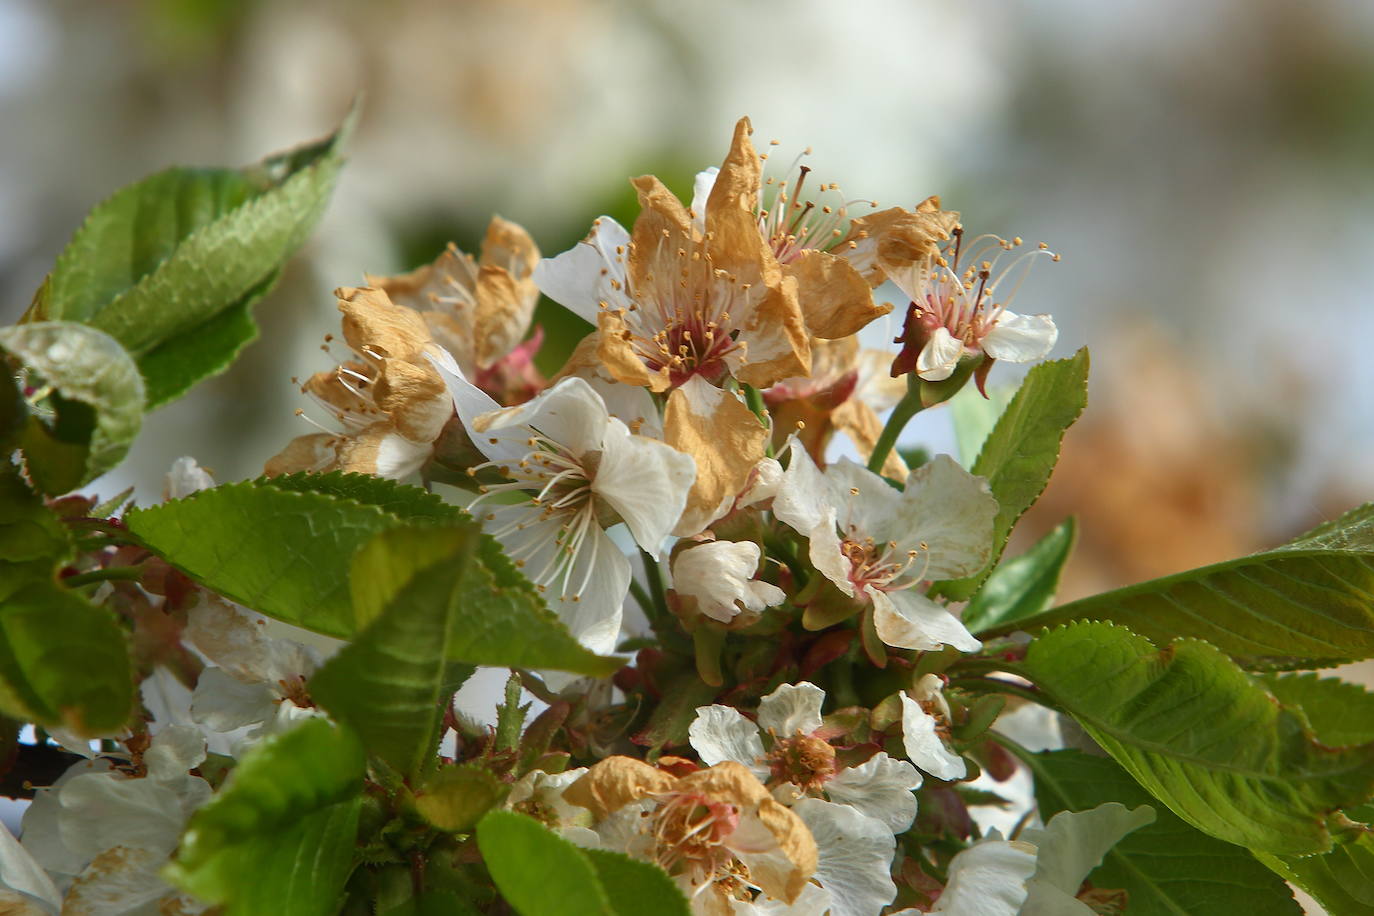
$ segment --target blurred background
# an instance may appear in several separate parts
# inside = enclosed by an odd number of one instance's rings
[[[241,165],[332,129],[358,92],[366,99],[359,131],[328,215],[274,293],[256,309],[263,334],[232,370],[150,417],[128,463],[99,487],[108,495],[134,482],[143,503],[159,499],[162,475],[177,455],[192,454],[225,481],[251,476],[293,436],[309,430],[292,413],[303,402],[288,379],[329,366],[319,341],[338,326],[331,289],[430,260],[450,238],[471,251],[493,211],[525,224],[548,255],[573,245],[600,212],[633,219],[628,176],[654,171],[687,197],[694,171],[721,160],[733,121],[744,113],[785,152],[811,145],[819,179],[839,182],[849,196],[910,205],[935,192],[975,230],[1047,241],[1064,260],[1038,267],[1017,300],[1017,312],[1052,312],[1061,330],[1058,357],[1091,343],[1094,375],[1089,412],[1069,436],[1055,482],[1025,527],[1030,536],[1075,513],[1084,533],[1064,587],[1069,597],[1234,556],[1284,539],[1374,495],[1374,287],[1364,279],[1374,241],[1374,8],[1363,0],[1154,0],[1002,2],[701,0],[688,6],[669,0],[275,0],[0,0],[0,321],[14,321],[86,210],[120,186],[169,164]],[[946,446],[948,415],[923,416],[920,435]],[[553,350],[573,344],[545,303]],[[1015,382],[1014,367],[1001,366],[993,381]]]

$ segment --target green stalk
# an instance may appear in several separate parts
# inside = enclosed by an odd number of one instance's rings
[[[60,581],[69,588],[78,588],[88,584],[114,580],[135,581],[141,578],[143,571],[142,567],[116,567],[96,569],[66,577]]]
[[[653,620],[667,621],[671,616],[666,599],[666,593],[661,571],[657,562],[646,552],[641,550],[646,579],[649,587],[648,591],[652,601],[654,612],[652,616]]]
[[[867,467],[872,472],[879,473],[907,423],[923,409],[920,393],[920,385],[918,377],[913,373],[907,379],[907,393],[895,407],[890,415],[870,456]]]

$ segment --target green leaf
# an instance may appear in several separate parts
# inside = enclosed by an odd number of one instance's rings
[[[490,771],[474,765],[460,765],[441,768],[416,793],[414,803],[417,811],[432,825],[443,831],[462,832],[470,830],[486,813],[504,800],[511,789]]]
[[[84,484],[120,462],[141,426],[144,400],[143,382],[133,361],[116,340],[98,330],[68,322],[51,321],[26,324],[0,329],[0,346],[28,368],[30,386],[51,386],[53,393],[41,401],[51,409],[48,417],[32,411],[20,441],[30,476],[45,493],[64,493]]]
[[[1152,794],[1189,823],[1220,839],[1268,852],[1299,855],[1323,852],[1332,845],[1325,818],[1328,811],[1361,803],[1374,792],[1374,744],[1332,750],[1316,742],[1299,714],[1279,706],[1265,689],[1212,646],[1195,640],[1178,640],[1162,651],[1125,628],[1103,623],[1079,623],[1046,633],[1032,642],[1020,672],[1036,683]]]
[[[511,671],[505,686],[504,702],[497,707],[497,722],[495,734],[495,748],[499,751],[510,751],[518,748],[526,716],[530,708],[530,703],[519,704],[522,693],[522,683],[518,673]]]
[[[1072,358],[1045,362],[1029,370],[1024,382],[986,438],[971,473],[985,477],[1000,506],[994,525],[994,549],[987,568],[972,577],[935,584],[936,592],[960,601],[971,597],[999,559],[1014,524],[1044,491],[1058,458],[1064,434],[1087,405],[1088,349],[1082,348]]]
[[[222,595],[275,618],[336,637],[351,638],[357,629],[349,591],[349,565],[355,553],[379,532],[403,526],[406,521],[375,506],[318,492],[286,490],[266,480],[220,485],[178,500],[128,512],[124,520],[130,531],[170,563]]]
[[[1315,673],[1262,676],[1262,682],[1281,703],[1301,710],[1319,741],[1327,746],[1336,747],[1374,742],[1374,695],[1358,685],[1335,678],[1321,678]]]
[[[1043,537],[1025,553],[1003,563],[995,569],[964,611],[961,618],[965,626],[975,635],[992,627],[1009,625],[1046,610],[1053,601],[1063,566],[1071,551],[1077,535],[1075,519],[1069,518]]]
[[[683,893],[664,870],[652,864],[635,860],[624,854],[602,849],[586,849],[582,852],[589,858],[596,871],[613,910],[619,916],[638,916],[645,913],[652,913],[656,916],[690,916],[691,909]]]
[[[22,479],[17,468],[10,464],[0,465],[0,601],[29,583],[55,583],[58,569],[73,558],[74,549],[69,530],[43,501]]]
[[[16,446],[29,417],[29,411],[17,378],[4,359],[0,359],[0,453],[8,457]]]
[[[1351,843],[1337,846],[1326,854],[1308,857],[1278,856],[1257,852],[1256,857],[1276,873],[1304,890],[1320,903],[1328,916],[1367,916],[1374,911],[1374,836],[1367,834]]]
[[[173,168],[122,189],[93,210],[61,255],[30,309],[25,320],[61,319],[89,324],[110,334],[135,356],[157,403],[220,369],[243,342],[242,330],[212,323],[223,311],[245,307],[306,237],[324,209],[341,165],[340,148],[355,116],[351,113],[342,128],[330,137],[240,170]],[[188,334],[216,335],[215,340],[190,342]],[[190,359],[206,360],[197,367]]]
[[[476,832],[480,851],[497,887],[510,905],[522,916],[616,916],[611,903],[589,858],[573,844],[549,831],[531,817],[511,811],[492,810],[480,821]],[[639,912],[654,912],[646,908]]]
[[[475,669],[470,665],[451,664],[444,653],[463,617],[463,609],[449,600],[451,585],[445,576],[428,577],[420,573],[395,593],[383,612],[312,677],[309,687],[311,696],[339,720],[351,726],[363,740],[365,748],[411,779],[435,763],[443,713],[450,698]],[[463,528],[433,529],[403,528],[382,532],[360,552],[360,558],[382,555],[405,556],[442,544],[445,572],[461,576],[479,536],[475,522]]]
[[[973,467],[985,441],[1013,396],[1016,389],[1010,385],[990,387],[986,398],[975,386],[965,386],[948,403],[955,434],[959,463],[967,469]]]
[[[394,481],[360,473],[333,472],[324,474],[300,472],[294,474],[258,479],[261,485],[292,492],[315,493],[347,499],[377,508],[411,522],[431,521],[444,524],[457,524],[471,517],[467,513],[421,487],[404,485]]]
[[[657,751],[665,746],[675,746],[687,742],[689,726],[695,720],[697,707],[710,704],[719,692],[719,688],[707,684],[692,670],[671,679],[641,732],[633,736],[633,742]]]
[[[252,307],[272,290],[280,276],[280,270],[273,272],[246,292],[239,300],[194,328],[163,341],[142,357],[139,362],[140,369],[147,380],[147,409],[152,410],[178,398],[198,382],[226,370],[242,349],[258,337],[258,328],[252,317]]]
[[[1130,916],[1232,916],[1237,913],[1261,913],[1274,916],[1300,916],[1302,911],[1283,882],[1253,859],[1247,850],[1203,834],[1160,805],[1112,760],[1068,750],[1018,755],[1034,773],[1035,792],[1041,818],[1047,820],[1060,811],[1084,811],[1114,800],[1130,807],[1154,803],[1156,820],[1121,839],[1086,880],[1096,888],[1127,890]]]
[[[273,912],[324,916],[337,912],[345,883],[352,869],[364,769],[364,754],[356,737],[318,717],[263,741],[241,760],[222,790],[191,818],[174,861],[164,873],[169,881],[206,901],[227,904],[230,915]]]
[[[1051,626],[1077,619],[1104,620],[1123,624],[1159,643],[1181,635],[1207,640],[1245,667],[1256,669],[1323,667],[1374,656],[1374,506],[1368,504],[1277,549],[1142,583],[1066,604],[1018,625],[1021,629],[1033,625]]]

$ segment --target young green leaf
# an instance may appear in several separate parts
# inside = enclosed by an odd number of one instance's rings
[[[1032,642],[1020,670],[1066,711],[1145,788],[1191,824],[1220,839],[1271,853],[1302,855],[1327,851],[1332,843],[1326,824],[1327,811],[1360,803],[1374,793],[1374,743],[1332,750],[1316,741],[1299,714],[1278,705],[1267,691],[1210,644],[1182,639],[1157,652],[1148,640],[1110,623],[1078,623],[1046,633]]]
[[[632,859],[624,854],[602,849],[586,849],[582,852],[589,858],[608,897],[613,911],[619,916],[635,916],[651,912],[657,916],[690,916],[691,910],[683,893],[666,872],[654,865]]]
[[[1331,748],[1374,742],[1374,695],[1358,685],[1336,678],[1321,678],[1315,673],[1266,675],[1260,680],[1283,705],[1301,710],[1319,741]]]
[[[1286,880],[1306,891],[1324,908],[1327,916],[1365,916],[1374,911],[1374,835],[1366,834],[1350,843],[1337,846],[1323,855],[1305,857],[1273,855],[1256,851],[1256,858]]]
[[[994,570],[963,612],[961,618],[966,628],[976,635],[992,627],[1009,625],[1044,611],[1053,601],[1063,566],[1071,551],[1076,538],[1076,524],[1074,518],[1069,518],[1047,534],[1023,554],[1003,563]]]
[[[414,551],[443,546],[443,573],[429,577],[422,571],[394,593],[385,610],[313,676],[309,685],[311,696],[334,716],[357,731],[367,749],[412,780],[435,763],[443,713],[451,696],[473,672],[473,666],[451,663],[444,651],[463,618],[462,608],[451,602],[449,574],[461,576],[479,535],[474,522],[464,527],[440,529],[400,528],[382,532],[360,552],[360,557],[381,554],[412,556]]]
[[[1063,435],[1086,407],[1089,358],[1086,347],[1068,359],[1045,362],[1031,369],[1022,385],[988,435],[971,473],[986,478],[1000,506],[994,529],[994,551],[987,567],[973,577],[936,583],[936,593],[960,600],[971,597],[996,563],[1017,520],[1037,500],[1045,488],[1059,456]]]
[[[363,751],[356,736],[317,717],[264,741],[241,760],[221,792],[192,816],[175,858],[164,874],[170,882],[211,903],[225,903],[230,916],[275,912],[323,916],[337,912],[345,881],[352,869],[364,769]]]
[[[0,602],[22,587],[38,582],[55,583],[58,569],[72,558],[74,550],[69,530],[24,481],[15,465],[0,466]]]
[[[110,334],[135,356],[157,404],[185,390],[194,381],[220,370],[244,341],[242,322],[231,328],[215,321],[228,309],[245,309],[307,235],[324,210],[341,163],[340,148],[354,120],[351,114],[339,131],[325,139],[240,170],[173,168],[128,186],[95,208],[62,252],[25,318],[29,321],[56,319],[88,324]]]
[[[1086,880],[1095,887],[1128,891],[1130,916],[1231,916],[1235,913],[1263,913],[1275,916],[1300,916],[1302,911],[1283,882],[1259,864],[1246,850],[1199,832],[1158,803],[1112,760],[1072,750],[1020,755],[1034,775],[1036,798],[1041,818],[1047,820],[1060,811],[1084,811],[1113,800],[1129,807],[1150,803],[1155,808],[1156,820],[1121,839]]]
[[[1066,604],[1031,619],[1020,621],[1015,627],[1052,626],[1074,620],[1104,620],[1122,624],[1158,643],[1182,635],[1203,639],[1230,655],[1241,666],[1253,669],[1283,669],[1330,666],[1374,656],[1374,605],[1368,598],[1374,591],[1374,505],[1367,505],[1274,550],[1142,583]],[[1004,625],[990,631],[995,636],[1007,629]]]
[[[56,494],[73,490],[119,463],[140,428],[144,405],[144,386],[133,360],[113,337],[92,328],[65,321],[44,321],[0,329],[0,346],[30,371],[29,385],[51,387],[51,394],[42,402],[52,409],[49,417],[42,411],[30,412],[20,439],[30,477],[45,493]]]
[[[492,810],[482,819],[476,830],[480,851],[497,887],[510,905],[522,916],[617,916],[594,867],[586,855],[573,844],[549,831],[533,818],[512,811]],[[656,912],[646,905],[640,912]]]
[[[441,830],[459,832],[470,831],[486,813],[504,800],[511,788],[490,771],[474,765],[446,766],[432,775],[416,793],[414,803],[416,809],[427,822]]]

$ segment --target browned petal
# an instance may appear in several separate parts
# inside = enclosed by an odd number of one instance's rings
[[[748,768],[737,762],[728,760],[691,773],[678,779],[675,791],[697,793],[751,812],[757,808],[766,800],[772,800],[768,790]]]
[[[450,242],[442,253],[431,263],[404,274],[385,276],[364,274],[367,286],[380,289],[387,293],[393,303],[419,311],[434,308],[436,297],[457,298],[461,305],[464,290],[470,292],[475,282],[477,266],[471,257]],[[455,308],[453,304],[446,304],[445,308]]]
[[[344,336],[351,349],[362,354],[373,352],[382,356],[409,361],[423,361],[423,347],[431,341],[427,326],[418,313],[411,309],[395,305],[384,290],[373,288],[345,288],[335,290],[339,310],[343,313],[342,324]]]
[[[715,266],[737,273],[747,266],[742,282],[755,282],[765,278],[749,275],[762,268],[752,263],[759,260],[761,254],[772,260],[771,252],[762,236],[757,215],[762,172],[762,163],[750,139],[752,129],[748,118],[741,118],[736,125],[730,149],[721,166],[707,201],[705,227]]]
[[[790,277],[784,277],[776,287],[770,287],[759,299],[740,332],[738,340],[746,345],[743,360],[730,360],[732,372],[738,379],[759,389],[767,388],[784,379],[810,375],[810,338],[797,300],[796,281]]]
[[[624,806],[648,797],[672,791],[678,780],[671,775],[633,758],[622,756],[611,756],[592,766],[590,770],[566,789],[562,798],[571,804],[589,809],[598,821]]]
[[[829,417],[834,426],[849,437],[855,443],[862,457],[870,455],[881,433],[883,425],[875,411],[866,403],[856,397],[852,397],[836,407]],[[908,469],[896,449],[891,449],[881,471],[883,475],[899,481],[905,481]]]
[[[730,508],[736,498],[747,486],[752,469],[763,456],[768,432],[757,416],[734,394],[717,388],[698,376],[671,392],[668,399],[664,419],[664,438],[668,445],[692,457],[696,463],[697,472],[683,515],[674,532],[678,536],[694,536]]]
[[[334,369],[313,374],[302,386],[303,392],[311,394],[338,414],[363,414],[377,411],[370,398],[361,396],[373,383],[363,381],[352,375],[344,375],[345,369],[370,378],[373,371],[370,366],[351,360]]]
[[[809,330],[813,336],[826,339],[844,338],[855,333],[875,319],[891,311],[893,305],[875,303],[869,285],[862,275],[845,259],[818,249],[808,249],[798,258],[782,267],[784,274],[795,278],[799,303]]]
[[[364,473],[391,479],[400,479],[420,468],[433,449],[432,443],[418,443],[399,434],[394,425],[389,422],[379,422],[344,440],[340,443],[338,469],[347,472]]]
[[[448,351],[466,375],[471,376],[476,374],[477,370],[475,348],[476,344],[473,338],[472,323],[470,317],[459,320],[453,316],[461,314],[457,311],[441,311],[432,309],[419,312],[424,321],[433,340]]]
[[[882,283],[890,271],[898,270],[920,260],[933,258],[938,254],[940,242],[948,239],[952,230],[958,225],[959,213],[939,209],[939,197],[930,197],[911,212],[901,208],[891,208],[854,220],[851,227],[849,248],[842,247],[838,252],[850,260],[873,288]]]
[[[638,195],[641,211],[632,228],[630,249],[627,255],[627,275],[631,289],[636,291],[636,296],[652,296],[657,289],[671,289],[678,282],[682,264],[679,252],[690,254],[698,243],[693,234],[690,215],[677,198],[655,176],[645,175],[631,180]]]
[[[485,265],[480,268],[476,292],[475,326],[471,332],[475,338],[476,361],[479,367],[486,368],[507,354],[519,344],[529,327],[538,294],[529,281],[521,282],[503,267]]]
[[[647,387],[656,392],[664,391],[671,385],[666,370],[653,371],[648,367],[629,341],[630,333],[619,310],[604,309],[598,313],[598,330],[595,334],[597,342],[596,356],[604,370],[617,381],[634,386]]]
[[[751,876],[767,894],[790,903],[797,899],[818,865],[818,850],[813,836],[802,820],[790,809],[769,797],[761,802],[757,813],[760,820],[777,841],[780,849],[792,866],[791,870],[786,872],[757,868],[751,869]]]
[[[441,377],[429,363],[419,364],[390,358],[383,366],[376,385],[374,396],[379,407],[387,414],[400,434],[415,442],[432,442],[437,436],[454,411],[453,402]]]
[[[489,223],[482,245],[480,263],[484,266],[495,266],[504,269],[516,279],[522,281],[527,281],[540,258],[540,252],[529,233],[518,224],[494,215]]]
[[[323,433],[315,433],[295,438],[278,454],[266,462],[263,473],[269,477],[301,471],[327,471],[337,468],[339,446],[344,442],[344,437]]]

